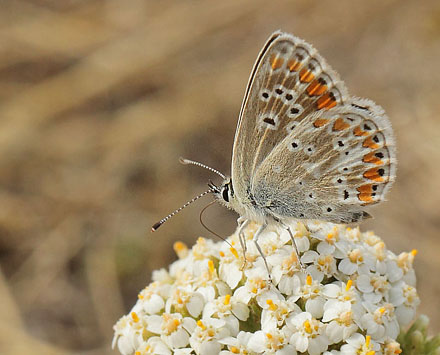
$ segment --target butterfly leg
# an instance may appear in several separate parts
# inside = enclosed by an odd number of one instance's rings
[[[258,243],[258,239],[262,232],[266,229],[267,225],[268,224],[264,224],[260,226],[254,235],[253,240],[254,243],[258,251],[262,257],[266,267],[269,277],[270,281],[271,280],[271,276],[270,272],[265,255],[264,254],[261,249],[261,248]]]
[[[237,219],[237,223],[239,227],[240,226],[245,222],[247,221],[247,219],[241,216]]]
[[[300,256],[298,248],[295,240],[294,237],[293,233],[290,227],[290,226],[283,224],[281,225],[286,228],[289,234],[292,241],[292,243],[294,247],[298,260],[302,268],[303,270],[304,268],[304,266],[300,258]]]
[[[246,240],[244,232],[244,230],[249,223],[249,220],[247,220],[242,217],[240,217],[237,221],[237,222],[239,226],[238,234],[240,243],[242,248],[244,260],[242,267],[242,269],[243,271],[246,265],[246,250],[247,252]]]

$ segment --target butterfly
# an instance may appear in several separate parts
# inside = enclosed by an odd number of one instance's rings
[[[312,45],[290,34],[277,31],[272,34],[260,52],[251,73],[240,112],[233,145],[231,176],[227,177],[213,169],[225,179],[219,187],[210,182],[210,190],[203,194],[212,192],[221,203],[239,214],[239,236],[250,221],[258,222],[260,226],[252,239],[260,253],[264,257],[258,244],[258,238],[269,225],[277,224],[287,228],[296,247],[295,241],[288,225],[290,221],[299,219],[328,221],[335,223],[354,223],[370,217],[364,208],[381,202],[395,179],[396,169],[396,158],[394,137],[390,122],[382,108],[370,100],[350,96],[343,82]],[[204,166],[199,163],[186,160],[182,162]]]

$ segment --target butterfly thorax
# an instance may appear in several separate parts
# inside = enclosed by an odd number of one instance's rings
[[[233,210],[246,219],[261,223],[267,223],[271,220],[276,219],[276,217],[271,215],[268,210],[261,206],[251,194],[244,194],[244,196],[238,196],[234,190],[233,184],[231,178],[227,177],[220,186],[216,187],[215,194],[218,201],[229,209]]]

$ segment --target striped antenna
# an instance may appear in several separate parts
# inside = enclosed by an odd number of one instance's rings
[[[180,157],[179,160],[180,163],[186,165],[195,165],[206,169],[217,174],[223,178],[224,179],[226,179],[226,176],[217,170],[199,162],[194,161]]]
[[[186,207],[200,198],[206,195],[206,194],[215,192],[216,190],[211,187],[210,189],[193,198],[193,199],[189,201],[182,206],[159,221],[152,226],[152,232],[154,232],[163,224],[169,219],[178,213]]]

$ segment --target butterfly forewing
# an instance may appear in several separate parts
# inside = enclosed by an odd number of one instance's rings
[[[390,124],[380,107],[367,100],[350,98],[342,81],[310,44],[290,35],[277,32],[273,34],[261,52],[253,69],[244,100],[234,142],[232,169],[232,179],[237,197],[245,201],[252,194],[252,200],[267,209],[268,213],[280,218],[290,217],[328,220],[336,222],[352,222],[363,218],[362,206],[381,201],[395,176],[395,155]]]

